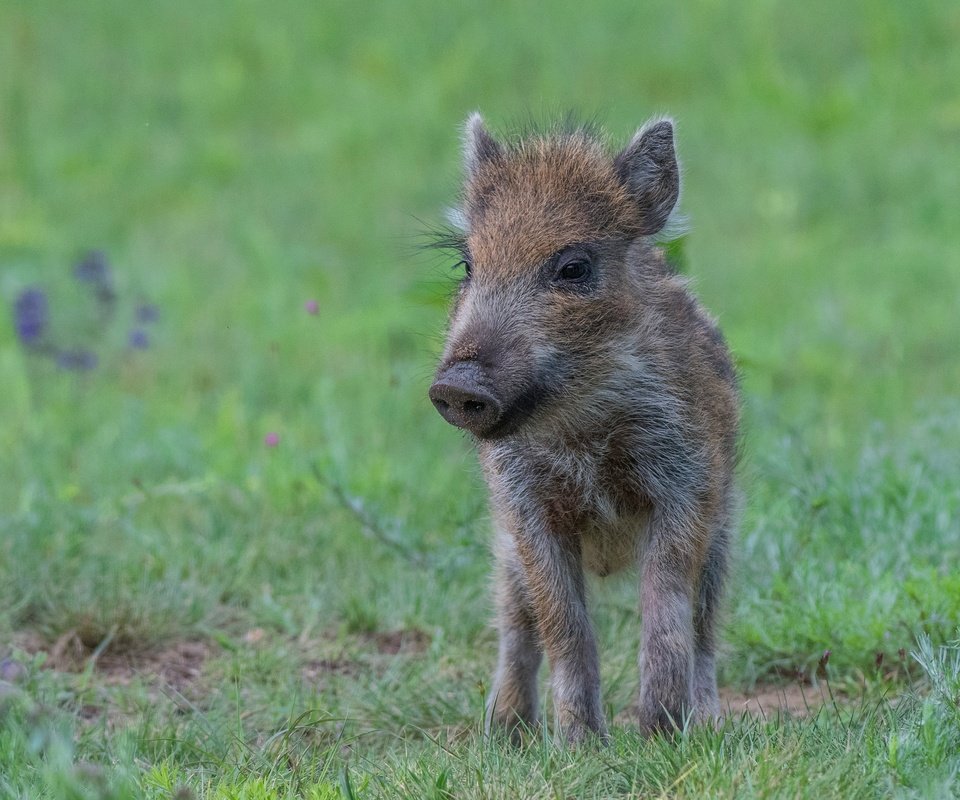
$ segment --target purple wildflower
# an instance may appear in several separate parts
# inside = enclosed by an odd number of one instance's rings
[[[313,315],[317,315],[319,311],[319,305],[317,301],[312,299],[305,302],[305,309],[307,313]]]
[[[9,683],[15,683],[21,681],[26,677],[27,671],[23,665],[9,658],[0,659],[0,681],[5,681]]]
[[[47,326],[48,320],[48,304],[46,295],[42,290],[35,288],[30,288],[21,292],[15,301],[14,309],[15,325],[17,335],[22,343],[29,348],[39,345]]]
[[[128,344],[130,348],[140,350],[148,349],[150,344],[149,337],[146,331],[141,328],[135,328],[129,333],[128,340]]]
[[[104,252],[97,250],[87,254],[74,268],[74,276],[79,281],[99,286],[108,286],[112,283],[110,267]]]
[[[264,438],[264,442],[266,446],[272,448],[278,446],[280,439],[279,435],[275,432],[268,432]]]
[[[136,321],[142,324],[146,324],[156,322],[159,318],[159,310],[156,305],[148,303],[143,303],[138,305],[135,311],[135,315]]]
[[[104,252],[99,250],[88,253],[74,268],[74,276],[80,282],[89,284],[100,308],[101,322],[105,322],[113,315],[117,296],[114,288],[111,269]]]
[[[97,367],[99,360],[96,354],[88,350],[76,349],[78,350],[66,350],[59,353],[56,360],[58,366],[62,369],[79,372],[90,371]]]

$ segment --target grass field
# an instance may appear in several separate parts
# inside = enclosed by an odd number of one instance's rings
[[[23,798],[260,798],[960,797],[960,213],[960,5],[940,2],[628,2],[533,4],[226,2],[146,4],[0,0],[0,634],[0,796]],[[619,141],[655,112],[675,115],[685,173],[685,269],[727,333],[742,372],[746,409],[742,482],[747,497],[727,606],[721,678],[732,711],[723,728],[643,741],[630,722],[636,687],[636,587],[630,578],[593,586],[607,710],[616,721],[610,748],[566,750],[543,736],[521,751],[480,736],[484,691],[496,655],[487,592],[489,526],[481,478],[468,441],[438,417],[425,396],[443,329],[452,262],[416,247],[458,191],[458,124],[477,107],[497,131],[571,110],[598,117]],[[18,338],[13,304],[30,287],[44,291],[50,321],[41,347]],[[810,697],[809,713],[740,714],[735,696],[798,692]]]

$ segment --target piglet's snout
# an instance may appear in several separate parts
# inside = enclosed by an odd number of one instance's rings
[[[494,429],[504,415],[501,403],[488,387],[481,368],[476,361],[463,361],[454,364],[439,372],[429,391],[429,397],[443,418],[452,425],[465,429],[480,437]]]

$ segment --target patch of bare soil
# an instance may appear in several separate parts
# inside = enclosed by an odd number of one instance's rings
[[[165,647],[138,655],[106,652],[98,659],[97,668],[110,681],[122,683],[128,682],[133,675],[157,678],[167,685],[182,693],[200,677],[204,664],[215,650],[209,642],[198,640],[188,640],[173,643]]]
[[[182,693],[200,677],[204,664],[216,649],[212,643],[201,640],[183,640],[156,647],[112,647],[108,644],[101,652],[88,648],[75,631],[68,631],[50,643],[38,634],[27,632],[15,637],[13,644],[29,654],[46,653],[45,667],[63,672],[81,672],[92,668],[107,684],[126,685],[138,676],[150,683],[158,683]]]
[[[825,684],[821,682],[815,686],[807,685],[796,682],[781,686],[759,685],[748,693],[724,687],[720,691],[720,701],[723,712],[728,716],[739,717],[747,714],[764,718],[775,718],[779,715],[783,716],[804,717],[813,715],[824,705],[830,703],[831,699]]]
[[[419,629],[413,628],[367,634],[366,638],[374,644],[381,655],[409,655],[422,653],[428,648],[431,641],[429,634]]]

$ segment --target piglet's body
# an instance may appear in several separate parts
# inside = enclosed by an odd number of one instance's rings
[[[557,727],[570,742],[607,733],[601,710],[598,653],[587,609],[584,570],[606,575],[637,565],[642,622],[639,722],[650,733],[719,714],[714,658],[716,611],[722,586],[735,505],[734,467],[738,421],[737,379],[722,334],[648,238],[662,230],[680,195],[672,123],[662,119],[645,125],[621,153],[612,156],[594,136],[582,130],[535,136],[506,145],[492,138],[476,114],[466,128],[466,176],[460,217],[465,228],[460,246],[466,270],[453,307],[446,346],[429,396],[445,419],[475,435],[495,519],[496,599],[501,652],[488,706],[488,725],[513,731],[538,722],[537,672],[545,651],[549,659]]]

